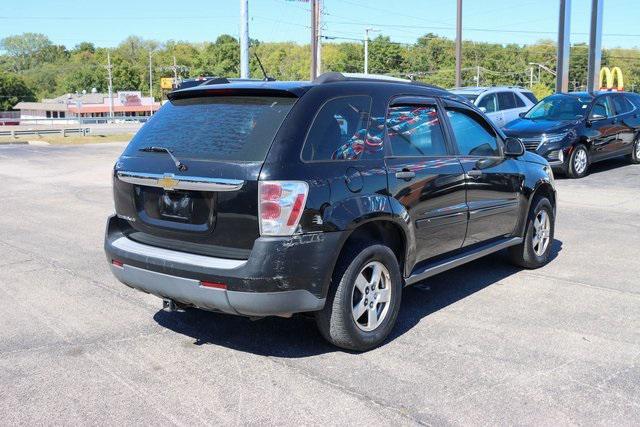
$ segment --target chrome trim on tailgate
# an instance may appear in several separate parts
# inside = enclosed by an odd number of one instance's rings
[[[205,191],[214,191],[218,192],[225,191],[237,191],[243,187],[245,180],[186,176],[176,176],[170,173],[162,174],[145,173],[126,171],[117,171],[117,177],[122,181],[132,184],[164,188],[166,190],[182,190]]]
[[[248,261],[244,260],[237,260],[211,257],[188,253],[170,250],[138,243],[126,237],[120,237],[112,242],[112,246],[121,250],[151,258],[156,258],[188,265],[216,269],[234,269],[243,266]]]

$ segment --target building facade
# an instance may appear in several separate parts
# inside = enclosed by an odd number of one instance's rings
[[[89,93],[85,94],[68,94],[51,99],[45,99],[40,102],[21,102],[15,105],[13,109],[20,110],[21,125],[35,122],[45,124],[61,124],[85,122],[99,122],[101,118],[107,119],[110,114],[110,102],[108,94],[96,93]],[[140,91],[119,91],[113,97],[113,114],[116,120],[125,118],[145,120],[154,112],[160,108],[161,104],[150,97],[144,97]]]

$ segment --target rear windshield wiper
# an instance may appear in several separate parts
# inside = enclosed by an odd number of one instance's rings
[[[158,153],[163,152],[167,153],[171,158],[179,171],[183,172],[187,170],[188,168],[186,165],[176,158],[168,148],[156,146],[150,146],[144,147],[139,149],[139,151],[148,152],[154,152]]]

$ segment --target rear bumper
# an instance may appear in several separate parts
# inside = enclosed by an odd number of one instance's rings
[[[289,237],[262,237],[256,240],[248,260],[239,260],[211,257],[166,249],[135,242],[127,237],[120,229],[121,220],[112,216],[108,221],[105,239],[105,251],[113,273],[122,282],[133,288],[164,298],[205,309],[249,316],[288,315],[293,313],[320,310],[324,305],[327,286],[344,236],[342,232],[322,233]],[[223,283],[227,289],[221,289],[201,286],[201,281]],[[113,260],[118,260],[122,267],[112,264]]]
[[[114,275],[123,283],[131,287],[163,298],[167,298],[203,309],[239,315],[252,316],[266,316],[275,315],[286,316],[296,312],[315,311],[322,309],[325,299],[317,297],[305,290],[296,290],[276,292],[241,292],[222,289],[203,287],[198,280],[164,274],[124,264],[120,267],[112,264],[111,269]]]

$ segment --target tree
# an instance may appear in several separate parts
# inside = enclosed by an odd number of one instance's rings
[[[3,97],[0,97],[0,111],[4,111],[11,110],[18,102],[25,101],[35,101],[35,95],[31,89],[26,84],[23,79],[14,74],[6,73],[0,73],[0,93]]]
[[[239,65],[240,47],[238,41],[230,35],[221,35],[216,39],[215,43],[207,43],[196,60],[196,66],[194,72],[195,75],[204,75],[226,77],[237,77],[239,74]]]
[[[52,45],[48,37],[42,34],[34,33],[23,33],[25,34],[6,37],[0,41],[0,48],[6,51],[9,56],[13,59],[14,71],[20,71],[25,70],[36,64],[36,55]]]
[[[401,45],[392,42],[388,36],[380,35],[369,43],[369,72],[383,74],[392,73],[397,73],[402,71],[403,62],[402,49]]]
[[[104,92],[107,88],[106,79],[106,70],[100,66],[93,66],[90,64],[78,67],[65,74],[60,85],[61,89],[65,92],[81,92],[85,90],[88,92],[95,88],[100,92]]]

